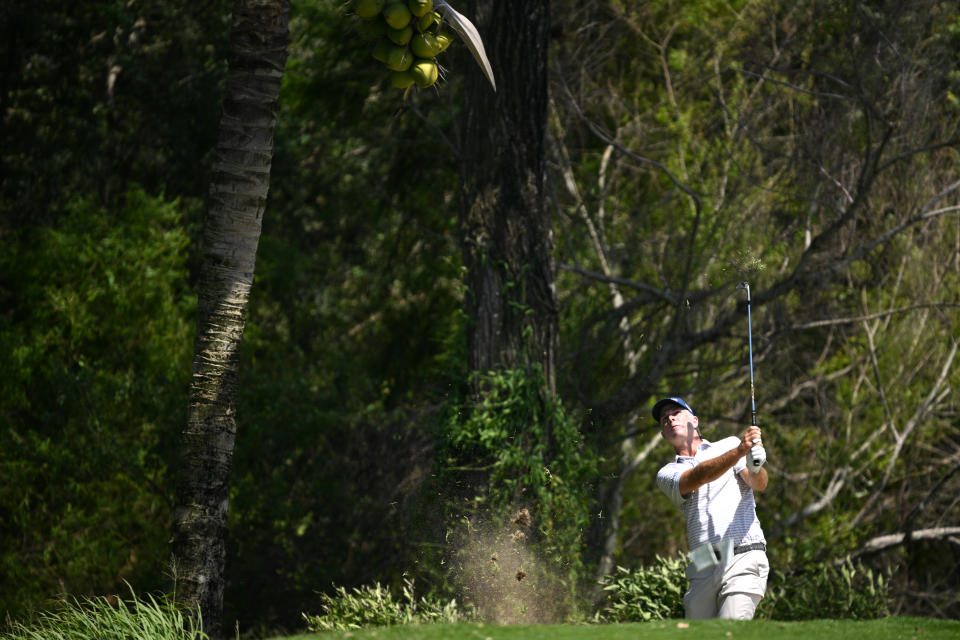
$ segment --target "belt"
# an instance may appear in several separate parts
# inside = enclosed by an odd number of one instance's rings
[[[765,551],[767,546],[763,543],[751,543],[734,547],[731,539],[727,539],[721,547],[713,546],[708,543],[702,544],[691,551],[689,555],[692,565],[699,572],[719,566],[725,567],[729,565],[734,555],[746,553],[750,551],[759,550]]]
[[[765,551],[766,547],[764,543],[753,543],[734,547],[733,552],[734,555],[739,555],[751,551],[758,550]],[[722,552],[720,546],[714,546],[713,548],[716,552],[717,556],[721,556]]]
[[[751,551],[758,550],[765,551],[766,547],[764,543],[753,543],[751,544],[742,545],[734,548],[734,554],[736,555],[744,553]]]

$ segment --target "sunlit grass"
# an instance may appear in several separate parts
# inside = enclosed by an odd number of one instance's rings
[[[818,620],[798,622],[757,621],[743,622],[715,620],[706,621],[686,620],[672,620],[644,623],[589,625],[554,625],[498,626],[473,623],[417,625],[373,628],[349,632],[330,632],[289,636],[273,640],[678,640],[773,640],[795,639],[840,640],[890,639],[913,640],[954,640],[960,637],[960,621],[922,618],[891,617],[873,620]]]
[[[149,595],[142,599],[132,594],[130,601],[115,600],[104,597],[77,599],[73,598],[60,600],[52,610],[38,613],[28,622],[8,621],[0,629],[0,640],[184,640],[205,639],[198,616],[196,621],[191,617],[185,615],[165,599],[158,600]]]

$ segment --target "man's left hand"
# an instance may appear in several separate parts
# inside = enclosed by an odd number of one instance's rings
[[[757,473],[766,461],[766,454],[761,442],[758,440],[754,440],[755,444],[750,450],[747,455],[747,466],[751,473]]]

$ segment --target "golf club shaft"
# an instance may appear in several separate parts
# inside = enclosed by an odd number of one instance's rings
[[[745,289],[747,298],[748,326],[749,367],[750,379],[751,411],[751,426],[757,426],[755,398],[754,373],[753,360],[752,337],[751,298],[749,283],[744,282],[737,286],[738,289]],[[755,440],[755,444],[753,450],[755,456],[757,451],[762,450],[762,444]],[[759,468],[761,462],[755,460],[754,465]]]
[[[752,349],[752,325],[750,288],[748,283],[744,283],[747,297],[748,329],[749,362],[750,384],[751,406],[751,426],[757,426],[757,421],[755,401],[754,371]]]

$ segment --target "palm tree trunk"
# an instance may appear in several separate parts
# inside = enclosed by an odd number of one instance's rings
[[[200,608],[206,632],[213,638],[221,637],[225,555],[228,526],[229,483],[236,430],[238,360],[270,177],[278,96],[287,56],[289,0],[236,0],[234,7],[227,82],[224,95],[204,236],[204,248],[198,292],[198,320],[187,422],[182,436],[173,529],[177,601],[189,609]]]

